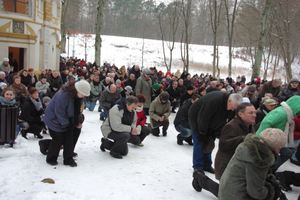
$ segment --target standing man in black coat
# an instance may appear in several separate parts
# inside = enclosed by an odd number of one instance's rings
[[[214,141],[217,134],[221,132],[222,129],[227,122],[234,117],[234,111],[238,105],[243,102],[241,95],[237,94],[229,94],[218,91],[207,94],[201,98],[190,107],[188,115],[191,128],[194,145],[193,152],[193,167],[195,171],[207,171],[214,174],[214,170],[212,167],[211,153],[214,147]]]
[[[181,96],[181,95],[180,91],[178,87],[178,83],[177,81],[173,81],[171,86],[167,89],[167,91],[169,94],[169,99],[171,103],[172,109],[172,113],[176,113],[175,111],[176,107],[180,106],[179,105],[180,100]]]

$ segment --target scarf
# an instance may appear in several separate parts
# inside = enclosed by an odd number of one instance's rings
[[[13,99],[10,101],[1,96],[0,97],[0,104],[5,105],[13,105],[17,102],[15,101],[17,100]]]
[[[286,102],[282,102],[281,104],[283,108],[286,113],[287,117],[287,122],[286,122],[284,131],[285,133],[288,137],[288,146],[293,146],[294,144],[294,126],[295,124],[293,119],[294,119],[293,113],[291,109],[287,103]]]
[[[42,104],[39,98],[35,100],[36,99],[33,99],[30,95],[29,97],[30,99],[34,105],[36,110],[38,111],[42,109]]]

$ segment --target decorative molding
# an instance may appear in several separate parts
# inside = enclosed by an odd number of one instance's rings
[[[26,29],[29,34],[29,35],[36,36],[37,36],[34,30],[26,23]]]
[[[45,43],[42,41],[40,41],[40,45],[43,45]]]
[[[52,2],[49,2],[45,1],[44,4],[44,20],[47,21],[51,22],[53,16],[52,13]]]
[[[52,17],[52,21],[55,25],[59,25],[60,23],[60,19],[58,18]]]
[[[36,43],[34,42],[23,42],[12,40],[13,41],[5,40],[0,40],[0,42],[7,43],[11,43],[24,44],[34,45]]]
[[[42,20],[43,20],[43,12],[39,11],[37,11],[37,17]]]
[[[5,24],[0,27],[0,32],[6,32],[10,32],[11,22],[12,21],[9,22]],[[8,31],[7,30],[8,28]]]
[[[35,40],[37,39],[37,35],[33,36],[35,35],[31,35],[16,33],[0,32],[0,37],[3,37],[17,39],[22,39],[31,40]],[[18,42],[14,41],[12,42],[16,42],[16,43]]]

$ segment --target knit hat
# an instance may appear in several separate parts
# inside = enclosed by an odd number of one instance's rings
[[[9,58],[4,58],[3,61],[9,62]]]
[[[132,90],[132,87],[128,85],[129,86],[127,86],[124,88],[125,90],[130,92],[131,94]]]
[[[8,85],[4,82],[0,82],[0,89],[3,85],[7,86]]]
[[[190,90],[194,90],[194,87],[190,85],[189,86],[188,85],[186,89],[187,91]]]
[[[158,96],[160,96],[160,100],[163,101],[168,101],[169,99],[169,93],[167,92],[163,92]]]
[[[78,92],[85,96],[89,96],[90,94],[90,89],[91,91],[90,85],[87,81],[83,80],[80,81],[75,83],[75,87]]]
[[[274,128],[268,128],[266,129],[260,133],[260,136],[263,141],[271,148],[281,148],[285,146],[287,142],[287,137],[285,133],[282,130]]]
[[[47,96],[46,96],[42,98],[42,101],[44,104],[51,101],[51,98]]]
[[[162,73],[161,69],[158,73],[159,74],[161,75]]]
[[[160,87],[158,83],[154,83],[153,85],[153,89],[158,90],[160,89]]]
[[[292,78],[291,80],[290,78],[290,83],[297,82],[299,82],[298,78]]]
[[[116,84],[121,84],[121,80],[119,79],[117,79],[116,82]]]
[[[273,99],[269,98],[265,100],[263,104],[266,105],[273,105],[277,104]]]
[[[152,74],[150,69],[148,68],[144,68],[143,70],[143,74],[150,75]]]

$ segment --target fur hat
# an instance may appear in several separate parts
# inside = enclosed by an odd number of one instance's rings
[[[9,62],[9,58],[4,58],[3,61]]]
[[[46,96],[42,98],[42,101],[45,105],[46,102],[50,102],[51,100],[51,98],[47,96]]]
[[[132,90],[132,87],[128,85],[129,86],[127,86],[124,88],[125,90],[130,92],[131,94]]]
[[[274,128],[268,128],[266,129],[260,133],[260,136],[263,141],[271,148],[281,148],[285,146],[287,142],[287,137],[285,133],[282,130]]]
[[[85,96],[89,96],[90,94],[90,89],[91,91],[90,85],[87,81],[83,80],[80,81],[75,83],[75,87],[77,91],[81,93],[81,94]]]
[[[291,80],[290,78],[290,83],[297,82],[299,82],[298,78],[292,78]]]
[[[154,83],[153,85],[153,89],[158,90],[160,89],[160,87],[158,83]]]
[[[148,68],[144,68],[143,71],[143,73],[147,75],[151,75],[152,74],[150,69]]]

